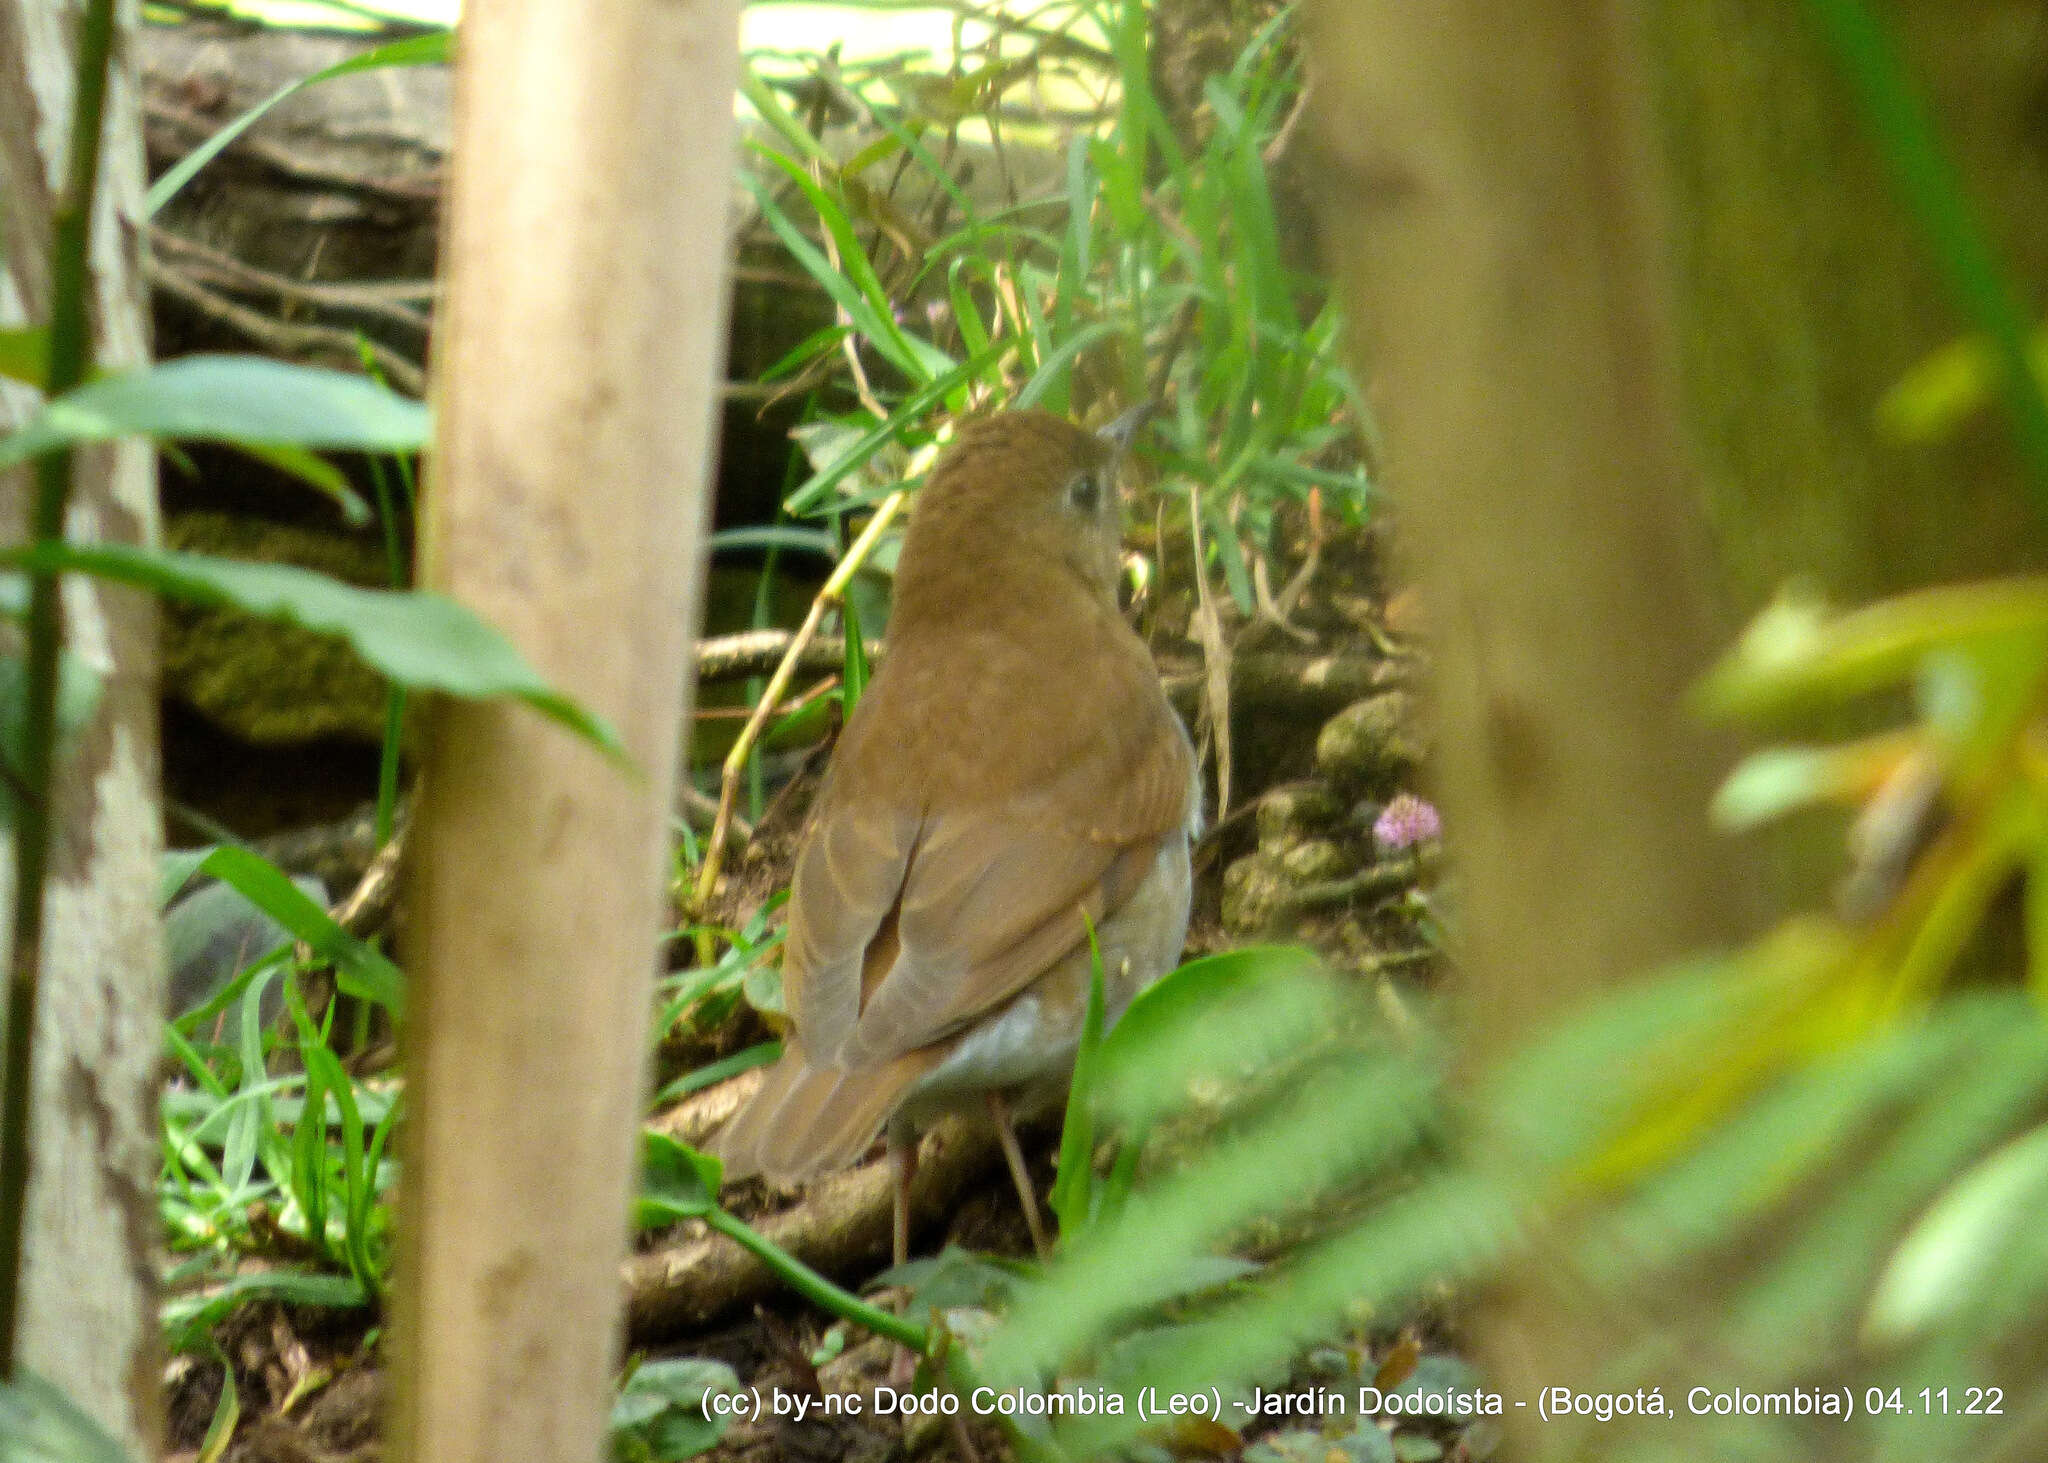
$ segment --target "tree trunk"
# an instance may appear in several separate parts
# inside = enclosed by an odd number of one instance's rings
[[[155,898],[159,844],[155,607],[146,596],[74,576],[63,586],[67,651],[103,677],[104,691],[90,726],[60,750],[33,1082],[34,1165],[28,1200],[20,1359],[139,1454],[152,1454],[161,1428],[153,1263],[159,1240],[154,1190],[158,1150],[156,1107],[164,1001]],[[49,239],[53,200],[61,185],[74,84],[73,37],[80,5],[70,0],[0,0],[0,328],[45,321],[49,305]],[[113,367],[141,364],[149,354],[141,263],[130,223],[141,211],[143,160],[133,56],[135,6],[121,7],[91,245],[96,362]],[[69,529],[81,539],[148,544],[156,534],[155,461],[146,443],[79,451]],[[0,474],[0,539],[18,542],[26,529],[31,470]],[[0,432],[19,424],[37,400],[29,389],[0,381]],[[0,845],[0,906],[13,897],[12,845]],[[11,925],[12,909],[0,908],[0,927]]]
[[[2022,490],[2010,436],[1995,401],[1952,441],[1931,447],[1888,444],[1873,426],[1873,407],[1910,366],[1963,331],[1919,231],[1899,203],[1851,97],[1804,7],[1775,0],[1669,0],[1648,7],[1670,180],[1689,409],[1724,576],[1739,607],[1753,610],[1790,575],[1809,575],[1846,604],[1933,582],[2039,566],[2048,536]],[[2048,280],[2048,9],[2037,0],[1901,0],[1881,8],[2027,304],[2039,310]]]
[[[447,702],[434,709],[415,831],[407,1142],[392,1425],[392,1456],[435,1463],[595,1463],[617,1363],[623,1262],[666,873],[666,826],[701,574],[715,395],[725,330],[726,204],[733,162],[738,0],[535,0],[519,7],[478,7],[464,23],[457,73],[445,306],[437,331],[438,450],[423,519],[420,578],[502,626],[548,678],[616,726],[637,770],[630,773],[521,706]]]
[[[1706,799],[1725,764],[1721,750],[1684,716],[1681,696],[1723,640],[1695,482],[1685,454],[1645,87],[1631,7],[1614,0],[1534,0],[1506,7],[1474,0],[1326,0],[1309,10],[1316,138],[1327,166],[1324,229],[1384,421],[1389,483],[1402,507],[1401,531],[1435,631],[1440,796],[1463,878],[1465,1005],[1480,1062],[1504,1055],[1574,1002],[1686,952],[1739,934],[1747,907],[1736,857],[1706,825]],[[1532,1265],[1515,1277],[1517,1300],[1493,1313],[1486,1341],[1495,1384],[1512,1398],[1596,1372],[1604,1349],[1626,1344],[1611,1320],[1590,1321],[1557,1281]],[[1520,1457],[1548,1457],[1558,1444],[1528,1412],[1510,1412]]]

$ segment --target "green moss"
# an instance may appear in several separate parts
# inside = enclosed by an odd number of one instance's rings
[[[165,605],[162,672],[164,690],[234,737],[256,745],[282,745],[345,736],[372,743],[382,740],[386,691],[384,681],[338,640],[230,610]],[[238,559],[294,564],[368,587],[385,583],[384,553],[375,542],[214,513],[196,512],[173,517],[164,531],[168,547]]]

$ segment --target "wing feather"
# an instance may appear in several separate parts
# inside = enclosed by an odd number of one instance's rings
[[[1186,836],[1195,768],[1193,750],[1141,643],[1119,624],[1120,648],[1056,705],[1018,703],[1004,692],[1021,678],[1000,674],[1018,646],[975,644],[972,669],[893,650],[847,727],[795,872],[785,964],[785,997],[793,1025],[813,1063],[853,1069],[883,1063],[940,1040],[1011,998],[1086,937],[1083,916],[1098,923],[1123,901],[1166,838]],[[935,704],[958,707],[950,722],[920,721],[910,709]],[[988,756],[995,737],[1016,753],[1005,761]],[[933,687],[951,680],[953,697],[934,697]]]

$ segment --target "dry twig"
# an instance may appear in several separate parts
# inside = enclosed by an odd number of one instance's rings
[[[350,363],[359,362],[359,333],[328,325],[287,323],[229,299],[162,260],[151,269],[151,284],[213,321],[237,331],[268,352],[285,358],[324,357]],[[380,370],[394,387],[416,398],[424,394],[425,374],[421,367],[373,339],[366,343]]]
[[[845,590],[908,499],[901,488],[887,497],[814,599],[808,613],[725,760],[718,811],[704,856],[694,896],[697,909],[706,907],[719,879],[737,796],[750,757],[771,713],[781,702],[800,663],[804,648],[815,636],[826,612],[842,602]],[[709,935],[700,937],[699,962],[710,964]]]
[[[781,1282],[757,1259],[734,1242],[692,1224],[679,1243],[629,1258],[624,1271],[630,1337],[636,1344],[703,1327],[754,1299],[773,1293]],[[799,1204],[756,1225],[774,1243],[824,1274],[846,1277],[872,1270],[889,1252],[894,1184],[890,1163],[881,1160],[812,1185]],[[912,1223],[924,1226],[953,1208],[960,1193],[1001,1159],[993,1135],[984,1126],[952,1118],[925,1137],[911,1197]]]

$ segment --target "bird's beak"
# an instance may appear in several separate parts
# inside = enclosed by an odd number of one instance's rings
[[[1160,410],[1160,402],[1148,400],[1126,411],[1099,429],[1097,435],[1111,447],[1116,458],[1121,459],[1128,451],[1144,428]]]

